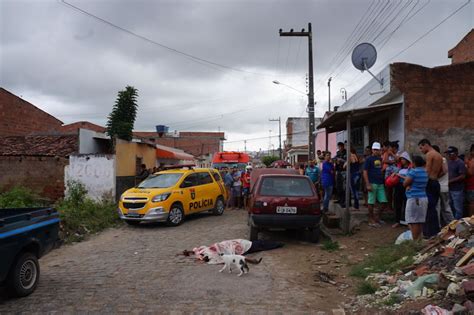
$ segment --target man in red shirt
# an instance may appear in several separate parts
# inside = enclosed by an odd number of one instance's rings
[[[247,167],[246,165],[246,170],[241,176],[242,187],[243,189],[242,191],[243,195],[244,209],[247,208],[249,195],[250,195],[250,175],[252,170],[252,166],[248,165]]]

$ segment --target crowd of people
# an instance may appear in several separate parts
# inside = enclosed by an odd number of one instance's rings
[[[252,166],[250,165],[245,166],[245,171],[240,171],[236,166],[232,168],[224,168],[220,169],[221,175],[224,181],[225,186],[227,191],[228,198],[226,206],[229,208],[239,208],[239,209],[247,207],[250,191],[250,178],[252,170]]]
[[[414,240],[423,237],[428,238],[437,234],[441,227],[464,216],[474,214],[474,143],[466,156],[460,155],[457,147],[449,146],[443,155],[439,147],[431,144],[428,139],[422,139],[418,145],[421,154],[411,156],[407,151],[399,151],[398,141],[375,142],[370,146],[366,147],[363,155],[358,155],[353,147],[348,155],[344,143],[339,141],[337,154],[333,158],[330,152],[317,151],[317,160],[297,166],[300,174],[308,176],[314,183],[322,198],[323,213],[329,211],[329,201],[336,196],[335,202],[345,208],[345,181],[350,180],[351,205],[353,210],[359,210],[360,195],[364,195],[364,204],[368,209],[368,225],[375,228],[384,224],[379,215],[385,210],[395,211],[396,223],[392,226],[409,225]],[[346,173],[350,162],[349,174]]]
[[[454,219],[459,219],[467,215],[474,215],[474,143],[466,156],[460,155],[457,147],[450,146],[442,153],[438,145],[432,145],[428,139],[421,139],[418,144],[421,155],[411,155],[405,151],[399,151],[398,141],[387,141],[382,144],[376,142],[365,148],[363,155],[359,155],[352,146],[348,156],[344,143],[339,141],[337,153],[333,156],[328,152],[317,151],[317,159],[295,166],[301,175],[309,176],[322,200],[322,210],[324,214],[329,211],[330,200],[334,197],[341,207],[346,207],[345,191],[346,181],[350,180],[350,205],[353,210],[359,210],[361,195],[368,210],[368,225],[375,228],[384,224],[379,215],[385,210],[394,211],[396,222],[393,226],[408,225],[415,240],[424,237],[428,238],[437,234],[441,227],[449,223]],[[248,165],[243,172],[236,167],[220,169],[228,193],[227,208],[246,208],[249,200],[252,166]],[[151,172],[143,163],[136,179],[140,181],[147,177]]]

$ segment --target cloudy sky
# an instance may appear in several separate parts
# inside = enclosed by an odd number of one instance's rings
[[[447,52],[474,26],[474,4],[468,0],[342,0],[285,1],[255,0],[172,1],[65,0],[0,0],[0,85],[67,123],[83,120],[105,125],[118,91],[130,84],[139,90],[139,112],[135,126],[135,130],[152,131],[155,125],[162,124],[179,131],[225,131],[227,140],[225,149],[244,149],[244,138],[248,150],[268,149],[270,134],[272,144],[277,147],[278,124],[268,119],[281,117],[283,131],[287,117],[306,116],[307,38],[280,37],[277,30],[302,29],[312,22],[313,34],[316,116],[322,116],[327,107],[327,78],[332,77],[331,96],[333,106],[342,104],[340,89],[345,87],[349,97],[371,78],[368,73],[361,74],[350,65],[350,51],[358,43],[366,41],[373,43],[379,52],[373,71],[378,72],[391,62],[407,62],[430,66],[448,64]],[[402,53],[401,52],[443,20],[442,24]],[[279,81],[280,85],[272,84],[273,79]]]

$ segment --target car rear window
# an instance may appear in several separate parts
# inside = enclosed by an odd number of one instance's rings
[[[287,177],[267,177],[262,180],[260,191],[260,195],[265,196],[272,196],[295,197],[304,197],[313,196],[313,191],[311,187],[311,183],[305,178]]]

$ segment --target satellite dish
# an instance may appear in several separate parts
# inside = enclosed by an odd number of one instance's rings
[[[355,68],[361,71],[367,71],[381,86],[383,89],[383,78],[381,79],[377,78],[374,74],[371,73],[369,69],[375,64],[377,57],[377,53],[375,48],[372,44],[368,43],[361,43],[355,47],[352,53],[352,62]]]
[[[377,58],[377,53],[375,48],[372,44],[368,43],[361,43],[355,47],[352,53],[352,62],[355,68],[362,71],[370,69],[375,63]]]

